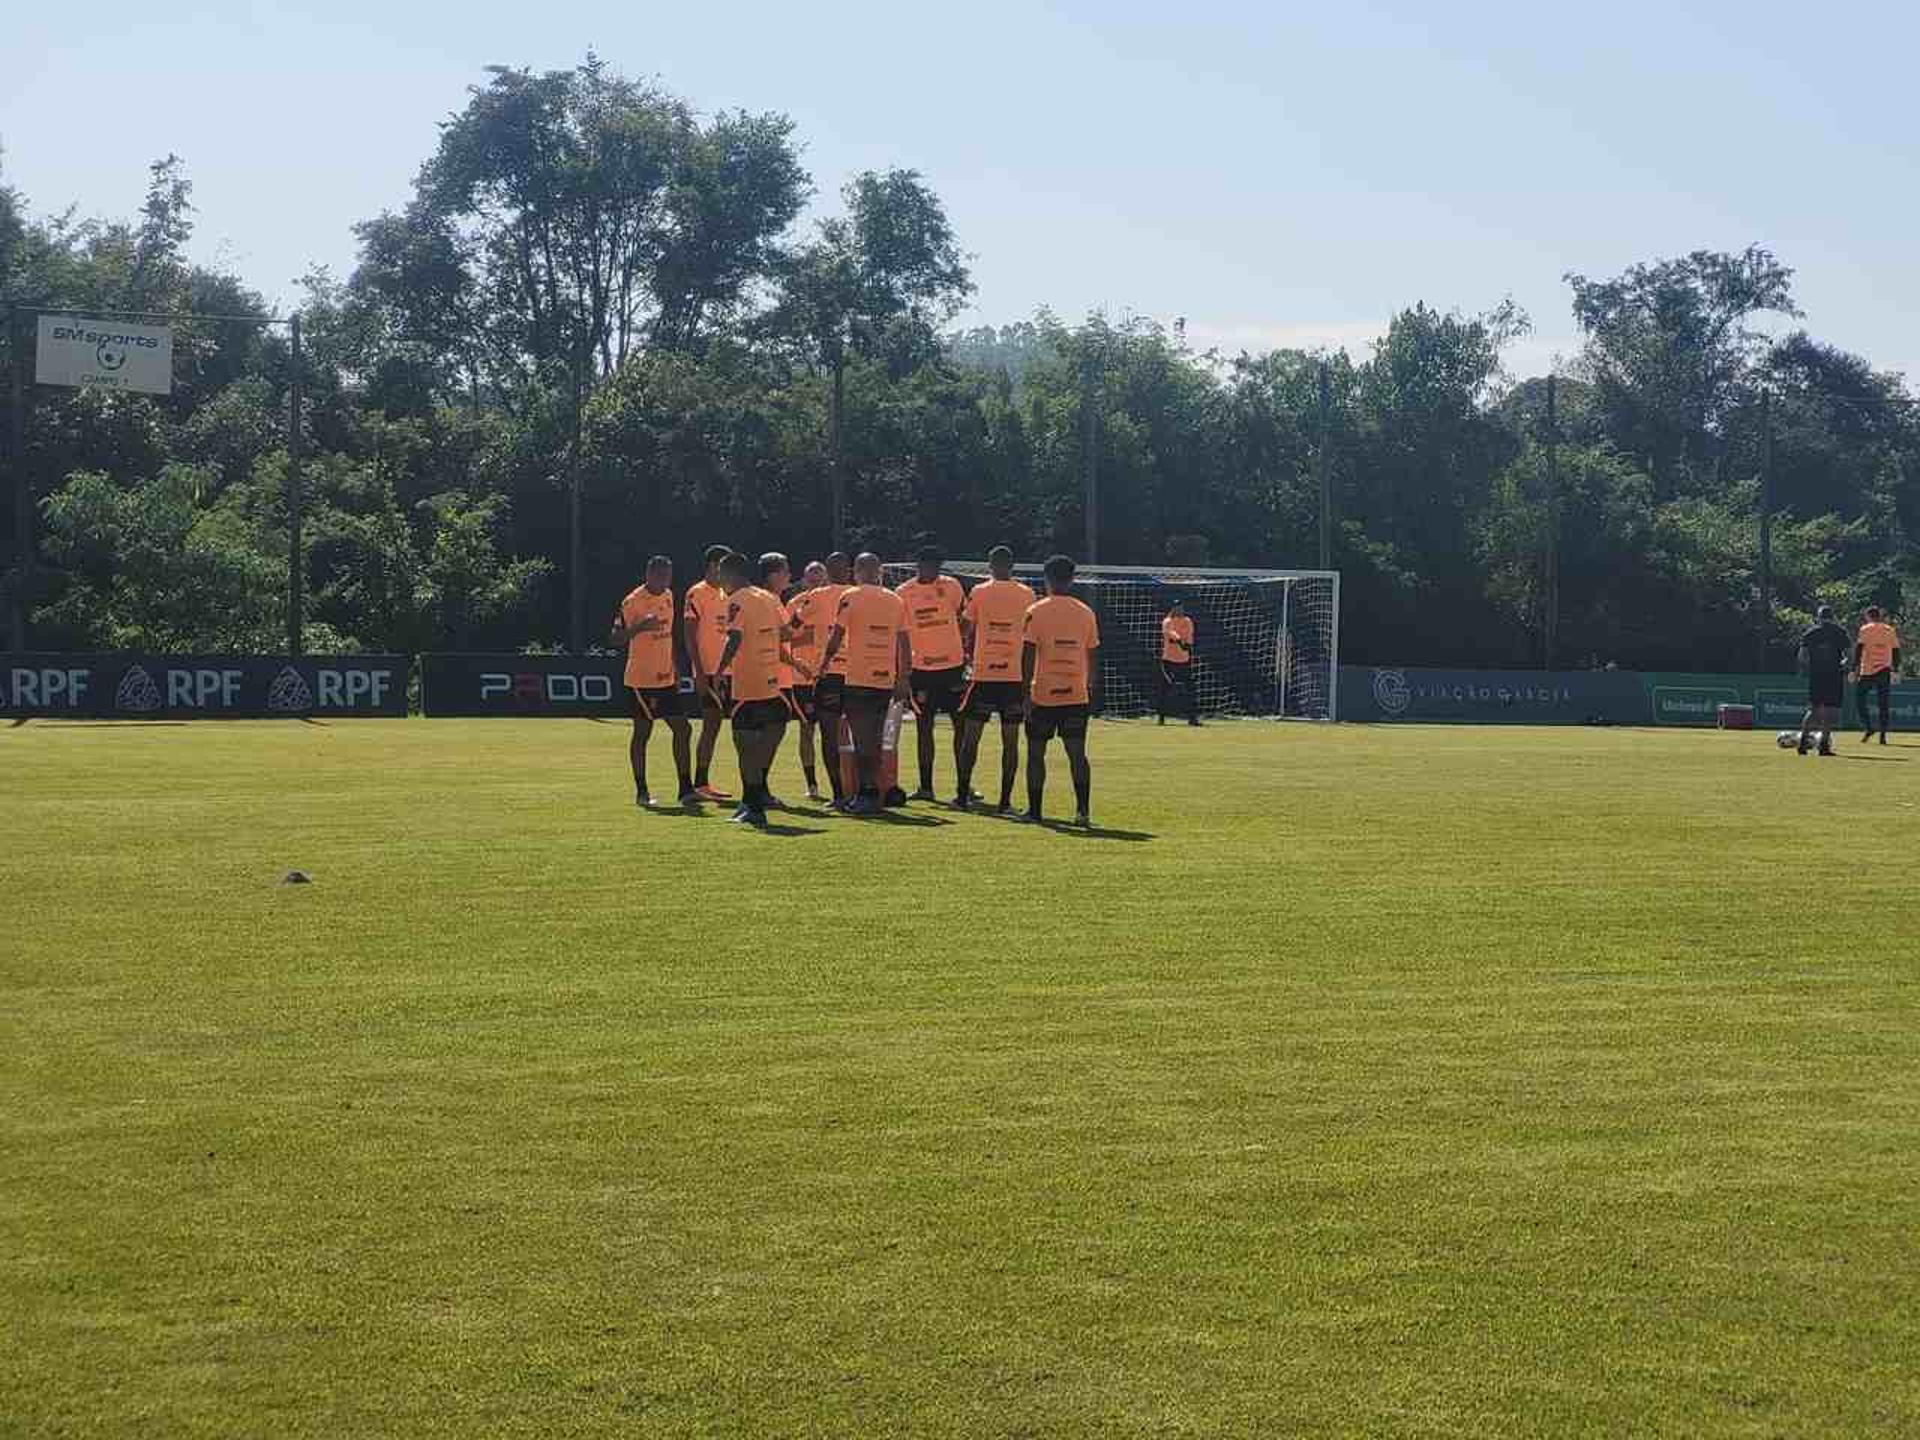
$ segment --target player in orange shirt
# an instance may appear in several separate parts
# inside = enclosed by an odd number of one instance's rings
[[[695,754],[695,788],[699,798],[720,802],[733,797],[711,785],[710,767],[725,709],[725,698],[715,677],[719,656],[726,639],[725,619],[727,604],[718,569],[731,547],[715,544],[706,548],[704,579],[688,588],[683,601],[683,637],[702,723]]]
[[[786,623],[784,609],[776,595],[749,580],[753,569],[745,556],[734,552],[720,562],[720,580],[728,598],[727,637],[714,672],[730,681],[730,716],[742,782],[742,803],[731,819],[765,829],[767,805],[774,803],[766,783],[791,713],[791,702],[781,688],[781,663]],[[762,560],[759,573],[764,582],[786,566],[784,556],[770,555]]]
[[[1892,682],[1901,662],[1900,640],[1896,629],[1884,620],[1879,606],[1869,606],[1866,612],[1866,621],[1858,630],[1854,654],[1857,710],[1864,728],[1862,743],[1872,740],[1875,730],[1868,708],[1869,692],[1877,694],[1880,744],[1886,745],[1890,719]]]
[[[882,808],[879,787],[882,736],[888,708],[894,699],[910,701],[911,654],[905,605],[897,594],[882,587],[882,565],[877,555],[864,551],[854,563],[855,586],[842,594],[823,657],[827,670],[844,654],[844,711],[853,740],[860,783],[860,793],[842,807],[850,814],[878,814]]]
[[[832,613],[821,614],[826,599],[819,593],[826,584],[828,570],[821,561],[811,561],[802,569],[799,589],[787,602],[790,662],[794,680],[792,693],[800,724],[799,741],[800,758],[808,800],[820,800],[816,771],[817,681],[826,635],[832,621]],[[836,592],[832,598],[835,608],[839,596]],[[829,770],[838,770],[832,764],[829,754]]]
[[[956,766],[958,757],[966,657],[960,618],[967,594],[959,581],[940,572],[945,559],[938,547],[923,547],[916,558],[916,575],[895,588],[907,610],[912,665],[910,683],[916,719],[919,789],[911,799],[934,800],[935,727],[939,713],[950,715],[955,731]]]
[[[1162,726],[1176,696],[1180,698],[1190,726],[1199,726],[1196,693],[1193,676],[1194,647],[1194,623],[1185,611],[1184,601],[1174,600],[1161,624],[1161,652],[1160,659],[1163,685],[1157,721]]]
[[[1027,691],[1028,785],[1028,821],[1041,821],[1046,774],[1045,752],[1048,742],[1057,734],[1068,754],[1077,805],[1075,824],[1090,829],[1090,768],[1086,753],[1088,719],[1098,694],[1096,651],[1100,643],[1096,618],[1090,608],[1071,594],[1075,563],[1066,555],[1054,555],[1043,567],[1050,593],[1027,611],[1023,652],[1023,676]]]
[[[623,681],[634,697],[633,731],[630,741],[630,762],[638,806],[652,806],[647,782],[646,753],[654,721],[663,721],[670,728],[673,757],[679,781],[679,797],[683,806],[695,798],[690,769],[690,726],[682,712],[677,683],[677,655],[682,646],[672,591],[673,566],[669,557],[654,554],[647,563],[643,584],[628,593],[615,613],[609,637],[610,645],[628,651]]]
[[[962,728],[957,752],[958,789],[954,804],[963,810],[972,803],[971,779],[987,720],[997,714],[1001,723],[1002,750],[999,813],[1009,813],[1019,762],[1019,731],[1026,712],[1021,660],[1026,616],[1036,598],[1031,588],[1012,577],[1013,552],[1002,544],[987,554],[991,579],[973,586],[961,615],[970,651],[969,682],[962,700]]]
[[[843,808],[847,802],[839,759],[845,694],[846,654],[841,652],[828,660],[825,648],[837,617],[840,601],[851,586],[851,559],[844,551],[834,551],[826,557],[827,580],[816,593],[808,613],[821,655],[815,686],[815,701],[821,756],[827,770],[834,808]]]

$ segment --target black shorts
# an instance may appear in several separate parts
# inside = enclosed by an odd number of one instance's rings
[[[983,722],[996,714],[1005,723],[1019,723],[1026,715],[1025,686],[1020,682],[988,681],[971,684],[963,695],[963,712],[969,719]]]
[[[813,688],[813,701],[816,712],[822,715],[838,715],[845,711],[845,690],[844,675],[821,675]]]
[[[1809,676],[1809,704],[1815,706],[1841,706],[1844,702],[1844,675],[1836,670],[1830,674],[1814,674]]]
[[[1030,707],[1026,719],[1026,732],[1030,741],[1043,742],[1057,735],[1063,738],[1083,738],[1086,733],[1091,707],[1085,704],[1049,706],[1036,704]]]
[[[816,698],[815,687],[811,685],[796,685],[789,692],[793,709],[798,718],[810,722],[814,720],[818,709]]]
[[[922,716],[944,713],[957,719],[961,712],[962,699],[966,688],[964,666],[935,670],[914,669],[910,676],[910,684],[915,706]]]
[[[773,698],[743,701],[734,704],[731,710],[731,721],[735,729],[758,730],[784,726],[794,715],[786,698],[777,696]]]
[[[655,721],[681,717],[684,712],[684,698],[676,685],[656,688],[632,688],[630,692],[634,700],[636,718]]]
[[[877,713],[884,716],[894,697],[894,690],[846,685],[843,694],[843,707],[846,714],[853,715],[869,715]]]

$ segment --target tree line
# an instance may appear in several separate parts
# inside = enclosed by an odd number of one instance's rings
[[[1101,564],[1314,567],[1321,551],[1320,465],[1325,465],[1332,565],[1343,573],[1342,658],[1363,662],[1738,669],[1783,663],[1814,605],[1920,612],[1920,411],[1902,379],[1802,329],[1790,267],[1762,246],[1649,260],[1609,277],[1565,277],[1583,348],[1552,376],[1514,377],[1502,359],[1530,322],[1511,302],[1476,311],[1409,304],[1363,358],[1337,350],[1196,351],[1179,325],[1041,313],[1005,326],[953,328],[974,287],[940,197],[910,169],[856,175],[830,215],[802,224],[813,190],[785,116],[711,112],[590,58],[569,71],[492,70],[442,128],[404,206],[357,224],[358,263],[344,280],[317,269],[301,280],[306,644],[315,651],[557,648],[586,633],[658,550],[689,574],[710,540],[813,557],[836,542],[902,557],[930,539],[965,557],[1004,541],[1025,557],[1087,552],[1086,475],[1097,475],[1096,555]],[[178,326],[173,395],[38,390],[24,431],[32,557],[18,565],[12,507],[0,521],[7,599],[20,598],[38,649],[278,650],[287,621],[289,347],[283,330],[230,320]],[[0,302],[268,317],[266,302],[234,275],[187,259],[195,213],[183,162],[168,155],[134,217],[106,221],[40,208],[0,183]],[[29,354],[10,331],[0,381]]]

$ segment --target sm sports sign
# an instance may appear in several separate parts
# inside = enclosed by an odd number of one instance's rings
[[[96,387],[163,395],[171,393],[173,336],[170,328],[43,314],[38,321],[35,378],[41,384],[70,387]]]

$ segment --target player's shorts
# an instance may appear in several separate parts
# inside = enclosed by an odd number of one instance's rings
[[[676,685],[656,688],[631,688],[630,692],[634,701],[636,717],[652,721],[656,721],[680,717],[684,712],[683,697]]]
[[[961,702],[966,687],[964,666],[955,666],[946,669],[932,670],[913,669],[910,675],[910,685],[916,707],[922,716],[944,713],[957,719],[961,712]]]
[[[1085,704],[1052,706],[1035,704],[1028,711],[1026,719],[1026,732],[1030,741],[1041,742],[1056,736],[1073,739],[1082,738],[1086,735],[1091,706]]]
[[[983,722],[996,715],[1004,722],[1018,723],[1026,716],[1025,686],[1019,682],[987,681],[970,684],[963,695],[963,712],[968,719]]]
[[[850,715],[871,715],[877,713],[883,716],[894,698],[894,692],[891,688],[885,689],[861,686],[845,685],[843,695],[844,712]]]
[[[783,726],[793,717],[793,711],[784,697],[777,697],[736,702],[731,708],[731,722],[736,729],[759,730]]]
[[[818,707],[816,697],[816,691],[814,685],[796,685],[788,693],[796,717],[809,722],[815,719]]]
[[[845,708],[845,683],[843,675],[827,674],[819,677],[813,689],[814,707],[817,713],[823,715],[837,715],[843,713]]]
[[[1844,676],[1839,670],[1827,674],[1812,674],[1809,678],[1809,704],[1817,706],[1841,706],[1844,702]]]

